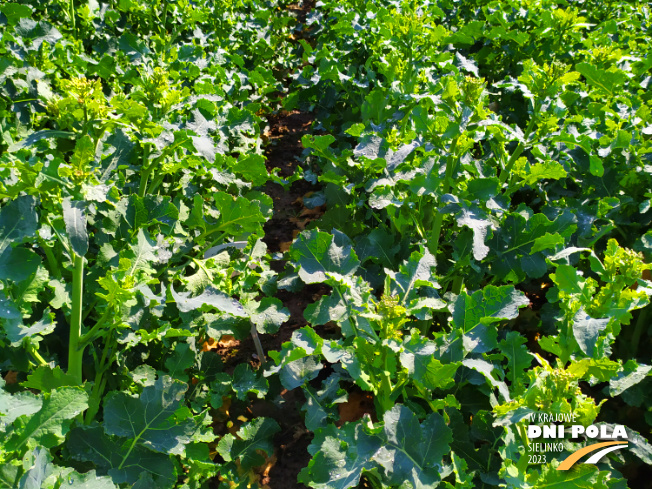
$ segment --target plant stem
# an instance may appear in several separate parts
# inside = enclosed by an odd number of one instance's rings
[[[529,122],[524,133],[523,139],[518,145],[516,149],[508,161],[500,175],[499,180],[501,184],[504,184],[507,180],[513,166],[515,162],[523,152],[525,148],[526,142],[533,128],[540,105],[537,103],[535,109]]]
[[[69,2],[70,14],[73,32],[76,34],[76,28],[75,13],[74,0],[70,0]]]
[[[83,278],[84,272],[84,258],[76,254],[73,254],[73,279],[72,302],[71,327],[70,330],[68,360],[68,373],[72,375],[78,384],[82,385],[82,361],[84,348],[80,344],[82,321]]]
[[[144,197],[147,187],[148,180],[151,172],[154,166],[152,165],[147,166],[147,161],[149,157],[149,149],[148,145],[144,145],[143,150],[143,160],[141,178],[138,192],[138,196],[142,198]]]
[[[89,343],[95,339],[97,333],[102,327],[108,318],[110,312],[110,308],[108,308],[102,316],[90,330],[79,339],[79,345],[82,349]]]
[[[46,256],[47,261],[51,272],[54,278],[61,279],[61,272],[59,268],[58,263],[51,249],[43,239],[39,238],[39,242]]]
[[[30,354],[37,362],[40,366],[47,366],[48,364],[45,360],[39,353],[35,346],[34,345],[30,343],[27,348],[27,350]]]
[[[255,345],[258,356],[261,362],[261,365],[265,365],[265,354],[257,332],[256,326],[252,322],[251,329],[251,335]]]
[[[442,225],[444,216],[441,212],[437,212],[435,216],[434,222],[430,238],[428,241],[428,246],[430,253],[436,257],[437,252],[440,239]],[[446,171],[442,189],[442,195],[447,194],[450,188],[453,172],[456,165],[455,156],[455,152],[458,140],[457,136],[451,144],[450,153],[446,165]]]

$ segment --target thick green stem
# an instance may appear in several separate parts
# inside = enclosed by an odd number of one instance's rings
[[[499,180],[501,184],[504,184],[507,180],[514,164],[519,157],[525,149],[526,143],[533,128],[536,120],[536,115],[538,112],[540,106],[541,105],[537,104],[527,127],[524,133],[523,139],[518,145],[516,149],[508,161],[500,175]]]
[[[73,276],[72,307],[71,322],[69,342],[68,373],[73,376],[78,384],[82,385],[82,366],[83,348],[80,344],[80,340],[82,324],[82,310],[83,288],[84,264],[84,257],[74,254],[73,267]]]
[[[452,176],[457,163],[455,159],[455,152],[458,140],[456,137],[451,144],[450,153],[446,165],[446,171],[442,189],[442,195],[445,195],[449,191],[452,181]],[[437,212],[435,216],[432,231],[428,243],[428,247],[431,253],[436,256],[440,239],[442,225],[444,216],[441,212]]]
[[[50,268],[50,272],[54,278],[59,279],[61,278],[61,274],[58,263],[51,249],[43,239],[39,239],[39,242],[46,256],[47,261]]]
[[[143,148],[143,158],[141,178],[138,193],[139,197],[143,198],[146,192],[148,180],[153,168],[153,165],[147,165],[149,156],[149,148],[146,144]]]

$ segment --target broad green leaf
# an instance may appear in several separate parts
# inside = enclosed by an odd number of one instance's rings
[[[324,429],[317,432],[313,441],[308,450],[313,456],[308,466],[301,471],[297,480],[316,489],[346,489],[358,486],[363,471],[373,469],[377,464],[371,460],[380,448],[382,443],[381,437],[365,433],[362,424],[358,423],[347,423],[339,429],[330,424]]]
[[[0,5],[0,10],[7,18],[9,25],[15,25],[19,19],[24,18],[31,18],[33,14],[32,13],[32,8],[28,5],[24,5],[17,3],[12,2],[8,2],[3,5]]]
[[[602,91],[607,95],[614,95],[616,90],[624,83],[627,77],[621,70],[606,70],[598,68],[588,63],[578,63],[575,67],[576,70],[584,76],[589,84],[590,85],[597,88]]]
[[[270,297],[264,297],[259,303],[255,302],[248,303],[245,307],[249,312],[251,320],[256,327],[257,331],[262,334],[275,334],[279,329],[282,324],[289,320],[290,316],[290,312],[279,299]]]
[[[519,308],[529,305],[529,301],[523,293],[508,285],[498,287],[490,285],[469,295],[465,292],[461,293],[454,302],[452,313],[453,325],[462,329],[465,333],[470,331],[480,324],[488,325],[502,320],[513,319],[517,317]]]
[[[245,471],[261,465],[265,462],[265,458],[257,452],[259,449],[270,455],[274,452],[274,447],[272,440],[273,435],[278,432],[280,428],[276,421],[269,418],[262,418],[262,417],[246,423],[239,429],[235,436],[228,434],[224,436],[217,446],[217,451],[227,462],[239,460],[241,466]]]
[[[492,259],[491,270],[498,278],[518,282],[523,281],[526,277],[535,278],[542,277],[548,269],[543,251],[534,252],[532,249],[539,238],[543,237],[547,234],[557,234],[567,239],[576,231],[576,218],[568,209],[552,220],[542,214],[519,213],[513,212],[509,214],[498,229],[493,232],[493,236],[488,244],[491,251],[488,258]]]
[[[0,431],[5,431],[5,428],[21,416],[28,417],[40,411],[43,405],[43,398],[35,395],[28,391],[18,393],[11,395],[3,389],[0,392]],[[0,381],[0,386],[4,385],[4,381]]]
[[[265,158],[261,155],[251,153],[245,157],[237,160],[237,161],[231,168],[236,174],[241,175],[248,181],[249,181],[255,186],[264,185],[269,177],[265,164]]]
[[[33,338],[35,335],[44,336],[53,332],[57,324],[53,320],[53,314],[50,314],[49,309],[46,309],[43,314],[43,318],[28,326],[23,325],[21,322],[7,321],[4,328],[7,336],[13,346],[19,346],[25,338]],[[34,337],[33,341],[37,339]]]
[[[0,254],[13,243],[17,243],[21,241],[25,238],[34,236],[38,227],[38,217],[35,209],[36,199],[31,196],[20,196],[2,207],[0,211]]]
[[[433,270],[437,264],[435,258],[427,249],[423,248],[419,251],[414,251],[410,256],[409,260],[403,263],[399,268],[399,274],[386,269],[385,272],[392,280],[390,294],[397,295],[402,302],[407,305],[418,300],[419,295],[417,291],[419,287],[439,288]]]
[[[304,393],[306,401],[302,408],[305,413],[305,424],[308,429],[313,432],[320,428],[324,428],[329,421],[337,420],[339,415],[336,404],[346,402],[347,398],[347,393],[339,386],[340,374],[334,373],[322,382],[322,389],[317,391],[309,385],[303,385]]]
[[[43,130],[31,134],[23,140],[10,146],[7,151],[10,152],[15,152],[19,150],[30,146],[39,141],[43,139],[50,138],[63,138],[72,139],[75,135],[74,133],[65,131],[47,130]]]
[[[268,381],[261,375],[253,371],[249,365],[245,363],[241,363],[234,369],[232,387],[236,393],[236,397],[241,400],[246,400],[248,392],[254,392],[259,399],[264,398],[268,391]]]
[[[652,366],[643,364],[635,364],[635,362],[628,362],[625,366],[626,370],[620,373],[616,376],[610,379],[609,380],[609,395],[614,397],[619,395],[627,389],[639,383],[649,374],[652,369]],[[631,370],[626,367],[633,367]]]
[[[89,135],[84,135],[83,137],[77,140],[73,154],[70,159],[70,163],[73,168],[86,169],[90,163],[95,159],[95,144]]]
[[[133,397],[123,392],[111,393],[104,403],[104,429],[107,434],[124,437],[135,441],[155,451],[168,454],[183,454],[185,445],[189,443],[196,428],[195,420],[189,419],[179,422],[173,418],[173,414],[181,405],[187,387],[184,383],[166,376],[157,379],[154,385],[146,386],[138,398]]]
[[[89,242],[86,223],[85,210],[87,206],[85,202],[79,201],[74,202],[66,198],[63,202],[63,213],[66,230],[73,250],[78,256],[83,256],[88,252]]]
[[[16,283],[25,280],[35,273],[42,260],[35,252],[29,249],[21,247],[14,248],[8,247],[3,250],[5,251],[0,251],[0,280],[11,280]]]
[[[205,305],[211,306],[221,311],[237,317],[249,317],[241,304],[236,300],[231,298],[222,292],[211,286],[207,287],[199,296],[190,297],[190,292],[175,292],[174,288],[170,284],[170,292],[178,307],[181,312],[189,312],[199,308]]]
[[[291,390],[304,384],[312,380],[316,377],[323,366],[315,356],[309,356],[307,357],[298,359],[286,364],[281,371],[280,378],[281,382],[286,389]]]
[[[433,342],[420,338],[416,336],[412,336],[409,341],[403,343],[403,350],[400,354],[400,358],[401,364],[405,367],[412,378],[430,390],[439,388],[444,389],[451,386],[454,382],[455,373],[459,367],[459,363],[450,363],[444,364],[439,360],[434,357],[436,346]]]
[[[172,488],[176,479],[176,475],[174,465],[167,454],[155,453],[137,444],[130,453],[129,450],[130,440],[123,445],[106,436],[98,424],[91,426],[85,426],[72,430],[66,445],[71,457],[76,460],[95,463],[98,473],[110,475],[115,484],[134,483],[138,480],[143,472],[150,473],[153,477],[157,488]]]
[[[606,329],[609,323],[609,318],[601,319],[592,318],[581,308],[573,319],[573,334],[583,352],[593,358],[600,333]]]
[[[335,229],[332,234],[314,230],[302,232],[292,246],[290,254],[293,259],[299,266],[299,276],[307,284],[327,281],[329,274],[338,277],[352,275],[357,270],[359,263],[351,242],[347,236]]]
[[[66,386],[54,390],[44,396],[43,404],[40,410],[32,416],[17,419],[14,423],[14,434],[6,443],[5,450],[9,452],[20,450],[30,439],[47,448],[51,448],[61,443],[74,418],[88,407],[88,395],[81,387],[70,387]]]
[[[467,358],[461,363],[466,367],[475,370],[484,376],[489,385],[494,388],[497,388],[499,392],[506,402],[511,400],[508,387],[502,380],[498,380],[492,373],[499,370],[491,363],[482,359],[471,359]]]
[[[22,386],[27,388],[34,389],[44,392],[49,392],[57,388],[65,386],[75,386],[76,384],[74,377],[62,371],[58,365],[53,369],[48,366],[40,366],[29,375],[28,376],[26,381],[21,383]]]
[[[397,405],[384,414],[383,443],[379,451],[372,458],[383,467],[391,485],[399,485],[408,480],[415,489],[426,489],[435,488],[440,481],[439,470],[444,455],[449,452],[453,436],[452,432],[441,415],[437,413],[430,413],[421,424],[412,411],[403,405]]]

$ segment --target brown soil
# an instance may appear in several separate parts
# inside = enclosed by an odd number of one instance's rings
[[[240,414],[249,419],[263,416],[273,418],[279,423],[281,430],[274,439],[275,452],[258,474],[260,486],[271,489],[308,489],[305,485],[297,483],[298,472],[309,464],[310,458],[307,448],[313,436],[305,427],[300,408],[305,401],[301,389],[281,391],[282,407],[265,400],[255,400],[241,413],[230,412],[230,419]],[[298,180],[285,188],[280,184],[268,182],[262,190],[272,198],[274,205],[273,217],[264,225],[265,235],[264,240],[270,253],[285,253],[292,242],[310,221],[319,217],[325,209],[306,209],[302,199],[319,188],[304,180]],[[295,174],[304,148],[300,138],[310,131],[314,118],[311,114],[295,110],[290,112],[282,111],[268,115],[268,126],[265,151],[267,168],[270,172],[277,171],[282,178],[289,178]],[[306,307],[331,291],[328,286],[317,284],[306,286],[297,293],[279,290],[276,295],[290,312],[290,319],[283,324],[276,335],[259,335],[265,352],[281,350],[283,342],[290,341],[293,331],[308,324],[302,315]],[[261,367],[252,339],[248,337],[240,341],[233,339],[214,345],[213,349],[223,358],[227,373],[240,363],[248,362],[255,368]],[[297,15],[295,38],[307,38],[309,34],[304,25],[308,14],[314,6],[314,0],[309,0],[287,7]],[[286,263],[283,259],[272,262],[272,268],[279,273],[283,272]]]

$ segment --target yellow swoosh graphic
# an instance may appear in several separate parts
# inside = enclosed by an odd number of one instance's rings
[[[617,445],[627,444],[629,442],[623,441],[614,441],[612,442],[606,442],[594,444],[584,447],[578,450],[566,458],[557,468],[557,470],[567,470],[571,468],[580,458],[587,454],[597,450],[601,448],[610,446]]]

